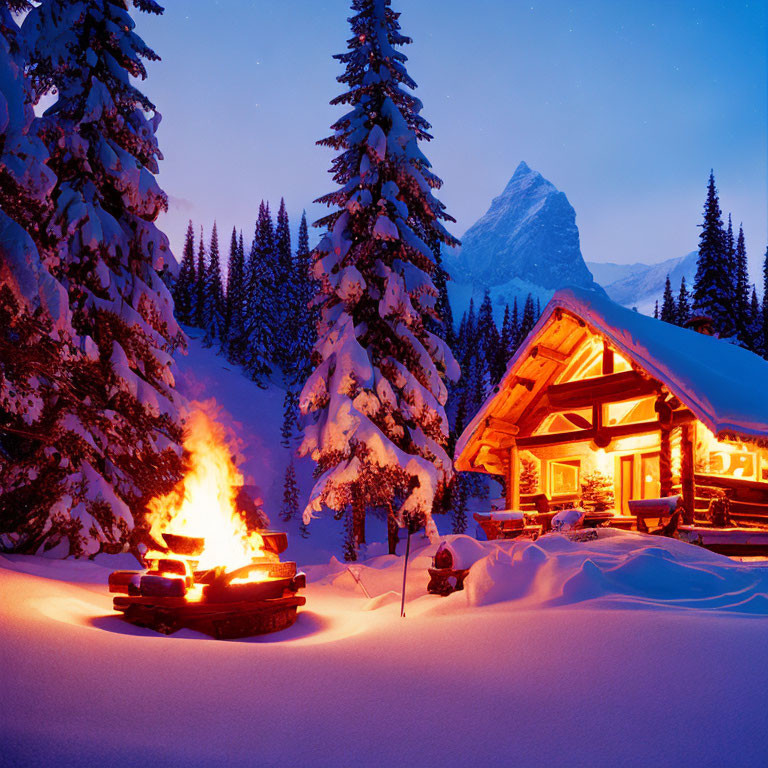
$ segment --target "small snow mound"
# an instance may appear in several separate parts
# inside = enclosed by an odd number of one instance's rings
[[[388,605],[399,602],[401,599],[401,594],[393,590],[390,590],[379,595],[371,599],[363,606],[362,610],[369,611],[373,611]]]

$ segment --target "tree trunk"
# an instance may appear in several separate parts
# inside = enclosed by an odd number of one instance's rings
[[[387,526],[388,540],[389,554],[396,555],[396,549],[398,541],[398,527],[393,510],[390,505],[388,510],[387,519]]]
[[[362,545],[366,543],[365,528],[365,505],[361,496],[359,493],[355,493],[352,506],[353,518],[353,537],[358,548]]]

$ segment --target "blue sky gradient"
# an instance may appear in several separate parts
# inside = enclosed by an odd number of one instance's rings
[[[586,260],[657,262],[695,250],[709,169],[714,168],[724,210],[743,222],[755,276],[768,240],[767,187],[768,1],[750,2],[542,2],[499,0],[393,0],[404,30],[415,41],[405,52],[436,139],[424,149],[445,184],[440,196],[458,221],[453,231],[460,236],[487,208],[523,159],[564,191],[575,208]],[[162,221],[178,253],[188,218],[208,226],[216,218],[225,244],[234,223],[250,238],[260,199],[270,199],[274,210],[283,194],[295,226],[303,207],[313,219],[322,212],[311,201],[330,189],[330,151],[314,146],[342,111],[327,104],[339,91],[340,66],[330,55],[344,50],[349,32],[347,0],[166,0],[166,14],[159,18],[137,15],[138,30],[164,61],[152,65],[144,88],[164,116],[159,135],[164,156],[159,180],[171,198],[171,211]]]

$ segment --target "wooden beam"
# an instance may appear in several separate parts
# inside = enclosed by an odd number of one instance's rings
[[[634,371],[627,371],[589,379],[550,385],[547,389],[547,395],[554,408],[563,409],[586,407],[596,402],[621,401],[656,393],[660,390],[661,386],[658,382],[646,378]]]
[[[532,357],[540,356],[545,359],[561,364],[565,363],[569,359],[568,355],[557,350],[542,345],[538,345],[532,349],[531,354]]]
[[[683,519],[686,524],[692,524],[694,520],[695,496],[694,454],[695,436],[695,425],[689,423],[682,426],[681,454],[682,452],[681,471],[681,482],[684,508]]]
[[[508,435],[515,436],[519,435],[519,427],[515,424],[497,417],[490,416],[485,419],[485,424],[488,429]]]
[[[528,391],[532,391],[532,390],[535,385],[535,381],[531,379],[517,376],[514,381],[512,385],[516,384],[525,387]]]
[[[539,435],[520,437],[516,441],[519,447],[523,448],[551,446],[588,440],[594,440],[603,447],[607,447],[613,440],[623,437],[652,433],[660,430],[661,424],[657,421],[652,421],[606,427],[570,431],[564,433]]]
[[[507,483],[509,498],[508,508],[514,510],[520,509],[520,467],[519,448],[515,443],[509,450],[509,478]]]
[[[667,497],[672,495],[671,448],[670,437],[671,430],[668,422],[662,422],[660,430],[660,453],[659,457],[660,473],[660,497]]]
[[[605,341],[603,346],[602,369],[602,375],[610,375],[614,373],[614,352]]]

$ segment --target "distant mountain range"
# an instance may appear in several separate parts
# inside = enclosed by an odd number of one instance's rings
[[[529,292],[544,305],[558,288],[568,284],[603,292],[602,288],[595,282],[581,254],[578,228],[575,222],[575,213],[566,196],[540,174],[521,162],[502,194],[492,200],[489,210],[462,236],[462,247],[444,253],[445,266],[452,279],[449,285],[449,295],[457,321],[468,307],[471,297],[479,306],[486,288],[490,290],[496,318],[500,320],[506,303],[511,304],[516,296],[521,305]]]
[[[487,212],[464,233],[461,247],[444,252],[444,265],[451,277],[448,289],[455,318],[457,322],[473,300],[477,309],[487,288],[490,292],[497,322],[501,321],[505,305],[517,299],[520,307],[529,292],[544,305],[559,287],[573,285],[605,293],[616,302],[648,314],[652,313],[655,301],[661,300],[667,273],[676,295],[683,275],[691,290],[696,269],[697,251],[655,264],[636,263],[632,264],[585,262],[581,252],[575,212],[564,193],[522,161],[501,195],[493,199]]]
[[[648,314],[652,313],[656,299],[661,301],[667,274],[669,275],[673,291],[677,295],[683,275],[690,292],[693,285],[697,261],[697,251],[693,251],[685,256],[674,258],[655,264],[636,263],[627,265],[612,263],[587,262],[587,266],[596,280],[603,286],[609,297],[618,303],[628,307],[635,307],[641,312]]]

